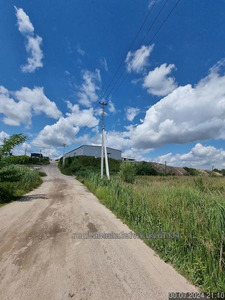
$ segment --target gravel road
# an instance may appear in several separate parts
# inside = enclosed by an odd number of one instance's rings
[[[197,291],[195,287],[191,285],[169,265],[165,263],[148,247],[141,240],[135,239],[75,239],[74,234],[78,233],[113,232],[118,233],[122,232],[129,233],[130,229],[125,225],[110,211],[100,203],[96,197],[92,194],[79,182],[72,177],[62,175],[54,163],[42,168],[49,175],[44,178],[44,182],[40,187],[28,194],[19,201],[14,202],[0,208],[0,300],[49,300],[80,299],[108,300],[120,299],[155,300],[168,299],[168,293],[176,291],[186,292]]]

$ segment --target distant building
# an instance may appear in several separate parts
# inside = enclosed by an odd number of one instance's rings
[[[92,156],[97,158],[101,157],[101,146],[83,145],[65,154],[65,157],[84,156]],[[119,150],[108,147],[107,146],[107,150],[108,158],[110,158],[118,160],[122,160],[121,153],[121,151]]]
[[[31,158],[43,158],[43,155],[40,153],[31,153]]]
[[[135,162],[135,159],[132,158],[122,157],[123,162],[124,161],[131,162]]]

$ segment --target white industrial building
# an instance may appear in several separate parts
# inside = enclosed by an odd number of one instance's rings
[[[97,158],[101,157],[101,146],[83,145],[65,154],[65,159],[66,157],[83,156],[92,156]],[[118,160],[122,160],[121,153],[121,151],[119,150],[108,147],[107,146],[107,150],[108,158],[110,158]]]

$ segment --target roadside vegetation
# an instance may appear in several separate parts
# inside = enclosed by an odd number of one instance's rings
[[[98,158],[86,156],[81,156],[77,157],[69,157],[65,159],[65,165],[63,168],[63,164],[62,157],[59,161],[58,165],[60,169],[63,174],[68,175],[85,176],[90,173],[94,173],[96,174],[100,173],[101,158]],[[120,161],[113,159],[109,159],[109,164],[110,172],[112,175],[118,173],[120,169]]]
[[[28,165],[37,163],[36,160],[27,156],[8,156],[14,147],[22,143],[26,140],[25,136],[21,134],[13,134],[0,148],[0,206],[11,201],[18,199],[26,193],[32,190],[41,184],[42,182],[41,176],[47,176],[44,172],[38,170],[34,170],[30,167]],[[46,159],[42,161],[42,164],[50,163]],[[38,164],[40,164],[40,160],[38,158]]]
[[[83,165],[82,172],[76,171],[76,163],[80,162],[80,158],[72,158],[73,166],[70,174],[76,174],[78,179],[88,187],[88,189],[96,195],[102,203],[110,209],[131,228],[134,232],[139,233],[151,234],[163,232],[179,234],[179,238],[154,238],[143,240],[150,246],[167,262],[173,264],[176,269],[204,291],[209,291],[213,292],[225,290],[225,180],[223,177],[195,176],[138,176],[134,175],[134,165],[130,163],[122,163],[119,171],[112,176],[110,181],[105,178],[101,179],[97,170],[97,165],[95,172],[91,172],[88,165],[87,171]],[[67,159],[65,169],[60,166],[62,171],[68,170],[70,165]],[[98,160],[98,171],[100,171],[100,160]]]

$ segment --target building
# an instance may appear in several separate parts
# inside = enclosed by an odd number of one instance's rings
[[[126,157],[122,157],[122,160],[128,162],[135,162],[135,159]]]
[[[101,157],[101,146],[83,145],[65,154],[65,157],[84,156],[93,156],[97,158]],[[107,146],[107,150],[108,158],[110,158],[118,160],[122,160],[121,153],[121,151],[119,150],[108,147]]]
[[[43,158],[43,155],[40,153],[31,153],[31,158]]]

